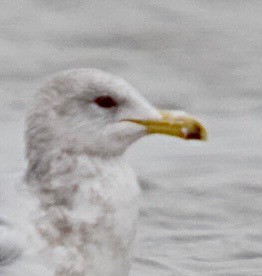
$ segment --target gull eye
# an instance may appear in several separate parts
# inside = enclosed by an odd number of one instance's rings
[[[111,97],[109,96],[101,96],[95,99],[95,103],[99,106],[103,108],[109,108],[117,106],[117,102]]]

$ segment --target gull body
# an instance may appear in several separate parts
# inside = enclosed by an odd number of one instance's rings
[[[4,275],[12,276],[25,275],[59,275],[63,276],[84,275],[127,275],[130,267],[132,242],[135,235],[136,223],[138,208],[139,189],[135,175],[123,157],[116,156],[111,158],[91,157],[84,154],[75,155],[62,152],[57,155],[57,160],[52,165],[52,176],[48,176],[49,180],[44,183],[25,183],[16,190],[20,197],[20,205],[17,201],[14,205],[19,205],[19,216],[12,225],[12,235],[8,232],[10,243],[15,236],[14,250],[13,255],[18,253],[13,264],[4,265],[2,271]],[[17,217],[18,209],[14,208],[13,218]],[[29,187],[40,184],[44,187]]]

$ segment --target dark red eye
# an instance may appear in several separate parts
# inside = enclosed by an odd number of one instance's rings
[[[109,96],[101,96],[95,99],[95,103],[101,107],[105,108],[109,108],[117,106],[117,102],[111,97]]]

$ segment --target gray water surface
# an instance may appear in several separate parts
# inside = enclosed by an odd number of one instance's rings
[[[186,142],[168,137],[154,136],[141,140],[128,151],[129,160],[138,173],[143,192],[140,222],[131,276],[201,275],[232,276],[262,276],[262,268],[262,94],[262,2],[249,0],[201,0],[189,1],[131,0],[98,0],[94,1],[44,0],[0,1],[0,74],[1,78],[0,97],[0,120],[1,124],[0,153],[1,174],[12,174],[25,168],[23,135],[25,114],[37,87],[44,77],[58,70],[75,67],[96,67],[122,76],[132,83],[138,90],[159,107],[183,109],[201,119],[209,129],[209,143]]]

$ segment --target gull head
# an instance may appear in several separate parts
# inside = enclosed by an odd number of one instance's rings
[[[206,132],[203,126],[193,118],[183,114],[179,114],[169,111],[159,111],[137,92],[133,87],[120,77],[95,69],[76,69],[60,72],[53,76],[44,84],[39,93],[35,105],[28,118],[27,127],[27,153],[28,157],[46,153],[56,149],[62,149],[75,152],[106,156],[122,154],[130,145],[138,139],[148,134],[158,133],[171,135],[187,139],[193,139],[206,140]]]

